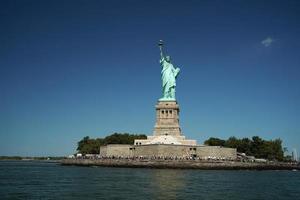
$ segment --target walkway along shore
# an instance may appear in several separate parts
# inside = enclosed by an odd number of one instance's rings
[[[220,161],[186,160],[151,160],[135,159],[133,160],[129,159],[65,159],[61,161],[62,165],[89,166],[115,167],[141,168],[157,168],[164,169],[162,168],[179,169],[194,169],[217,170],[300,170],[300,165],[293,163],[274,162],[262,163],[243,162],[233,161]]]

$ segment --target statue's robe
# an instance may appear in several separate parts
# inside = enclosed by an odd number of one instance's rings
[[[160,63],[162,67],[161,75],[163,91],[163,98],[171,98],[175,99],[175,94],[171,94],[171,88],[174,88],[175,91],[176,81],[176,77],[178,76],[180,69],[178,68],[175,69],[172,64],[168,62],[163,58],[160,61]]]

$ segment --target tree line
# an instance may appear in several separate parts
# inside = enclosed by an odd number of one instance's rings
[[[284,160],[284,153],[286,149],[282,147],[282,141],[281,139],[269,140],[265,140],[257,136],[253,136],[251,139],[247,138],[245,138],[239,139],[235,137],[231,137],[226,140],[221,139],[212,137],[205,141],[204,143],[205,145],[214,146],[221,146],[225,147],[236,148],[238,152],[243,153],[250,156],[254,156],[257,158],[263,158],[271,160],[276,160],[280,161]]]
[[[107,136],[104,138],[99,138],[93,139],[88,136],[85,137],[81,140],[78,143],[77,151],[80,153],[85,154],[99,154],[100,146],[110,144],[134,144],[134,140],[137,139],[146,139],[147,137],[146,135],[142,134],[138,134],[120,133],[114,133],[114,134]]]
[[[231,137],[226,140],[221,139],[212,137],[204,142],[205,145],[214,146],[220,146],[225,147],[236,148],[238,152],[243,153],[250,156],[254,156],[257,158],[263,158],[271,160],[276,160],[281,161],[285,159],[284,154],[285,150],[282,146],[282,139],[269,140],[265,140],[257,136],[253,136],[251,139],[245,138],[239,139],[235,137]],[[145,139],[148,137],[143,134],[116,133],[115,133],[114,134],[107,136],[104,138],[99,138],[93,139],[88,136],[85,137],[78,142],[77,152],[84,154],[99,154],[100,146],[110,144],[134,144],[134,139]]]

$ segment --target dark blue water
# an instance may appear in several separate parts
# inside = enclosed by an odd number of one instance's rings
[[[130,200],[137,199],[207,199],[211,200],[216,199],[278,199],[300,199],[300,172],[286,171],[217,171],[195,170],[143,169],[87,167],[61,166],[56,163],[52,163],[32,161],[0,161],[0,199],[126,199]]]

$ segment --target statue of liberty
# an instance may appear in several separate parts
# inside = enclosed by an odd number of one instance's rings
[[[159,42],[160,54],[161,58],[160,59],[160,63],[162,67],[161,73],[162,85],[162,91],[163,97],[158,100],[163,101],[174,101],[176,100],[175,96],[176,86],[176,79],[179,73],[180,69],[178,68],[174,68],[174,67],[171,62],[170,56],[164,56],[162,48],[163,46],[163,42],[161,39]]]

